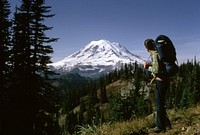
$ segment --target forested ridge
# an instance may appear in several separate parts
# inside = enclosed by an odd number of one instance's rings
[[[13,17],[10,20],[10,5],[7,0],[1,0],[0,7],[0,81],[0,134],[3,135],[47,135],[74,134],[83,133],[83,128],[87,125],[95,127],[100,127],[105,123],[115,123],[121,121],[128,121],[131,119],[143,118],[154,112],[152,96],[154,92],[154,84],[150,85],[148,84],[152,77],[137,63],[124,64],[121,69],[117,69],[105,75],[95,79],[87,78],[81,76],[77,74],[65,74],[61,76],[57,75],[48,68],[47,64],[51,63],[50,56],[53,51],[51,43],[57,41],[57,38],[48,37],[45,31],[52,30],[52,26],[46,26],[44,22],[45,20],[55,15],[50,13],[51,7],[45,5],[45,0],[22,0],[20,6],[16,7]],[[170,89],[167,94],[167,109],[184,109],[198,105],[200,98],[200,63],[195,58],[179,65],[180,69],[178,74],[172,78]]]
[[[139,65],[137,63],[133,64],[126,64],[119,70],[115,70],[112,72],[95,80],[88,79],[85,85],[83,85],[78,89],[75,81],[74,89],[69,90],[68,89],[64,95],[63,107],[61,113],[59,121],[62,128],[63,132],[72,134],[75,133],[83,133],[82,130],[93,130],[90,128],[100,128],[105,123],[115,123],[128,121],[134,119],[141,119],[146,117],[150,115],[155,112],[154,105],[154,94],[155,84],[149,84],[152,78],[151,74],[147,74],[145,70]],[[170,89],[167,93],[166,106],[168,110],[182,110],[190,108],[195,106],[199,104],[199,94],[200,82],[199,78],[200,66],[199,61],[198,63],[194,57],[194,60],[189,60],[185,63],[180,64],[178,74],[171,79]],[[59,88],[64,88],[61,84]]]

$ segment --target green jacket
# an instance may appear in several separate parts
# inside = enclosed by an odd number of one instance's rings
[[[151,60],[152,62],[148,69],[153,75],[155,77],[159,75],[159,73],[160,75],[162,71],[161,68],[160,59],[158,54],[157,51],[150,51]]]

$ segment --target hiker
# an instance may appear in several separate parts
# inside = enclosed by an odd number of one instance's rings
[[[164,132],[166,131],[166,127],[169,126],[170,129],[171,127],[171,125],[169,119],[168,119],[165,107],[165,100],[166,92],[169,87],[170,83],[169,81],[169,77],[165,75],[162,71],[163,65],[160,59],[157,51],[155,47],[155,41],[152,39],[146,39],[144,43],[144,45],[147,50],[150,54],[152,63],[144,62],[144,68],[149,70],[153,76],[152,82],[153,81],[155,80],[156,84],[155,96],[155,100],[156,118],[156,127],[150,129],[150,132],[153,132],[158,133],[163,131]]]

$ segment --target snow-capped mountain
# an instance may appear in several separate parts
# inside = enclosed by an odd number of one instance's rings
[[[100,40],[96,41],[91,42],[83,48],[71,55],[58,62],[50,64],[50,65],[54,67],[54,69],[60,72],[76,72],[84,76],[93,76],[97,74],[101,74],[106,73],[116,68],[120,68],[123,62],[124,63],[133,63],[137,61],[138,63],[142,63],[143,60],[138,56],[131,53],[125,48],[120,45],[119,43],[115,42],[111,42],[107,40]]]

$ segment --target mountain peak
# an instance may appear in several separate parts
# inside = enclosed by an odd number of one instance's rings
[[[103,39],[99,39],[101,40],[95,40],[90,42],[89,44],[101,44],[110,43],[110,41]]]
[[[116,68],[120,68],[121,64],[124,63],[132,63],[136,62],[141,63],[142,61],[139,57],[129,52],[126,48],[122,47],[119,43],[115,42],[111,42],[107,40],[103,39],[95,41],[92,41],[88,44],[78,51],[60,61],[51,64],[52,66],[58,70],[63,72],[66,71],[71,71],[75,69],[77,70],[75,71],[87,71],[89,70],[101,72],[104,71],[109,72],[104,68],[109,68],[109,70],[112,70]]]
[[[118,47],[119,47],[119,42],[117,46],[117,44],[114,44],[107,40],[102,39],[97,41],[92,41],[82,49],[85,51],[89,51],[87,50],[98,52],[107,51],[115,49]]]

